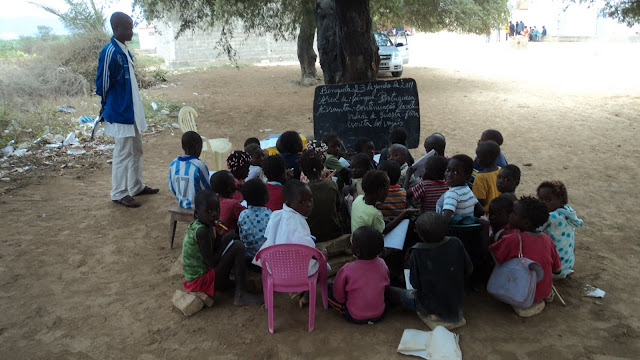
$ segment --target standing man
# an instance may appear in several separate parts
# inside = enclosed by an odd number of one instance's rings
[[[111,16],[110,21],[113,33],[110,43],[105,46],[100,53],[96,79],[96,94],[101,96],[101,114],[106,122],[104,128],[105,134],[113,136],[115,140],[112,164],[112,189],[110,195],[113,202],[118,203],[126,207],[138,207],[142,205],[132,197],[158,193],[160,189],[147,187],[142,181],[143,160],[142,139],[141,133],[147,128],[144,111],[134,71],[132,57],[124,42],[132,40],[133,34],[133,21],[129,16],[121,12],[116,12]]]
[[[511,22],[513,21],[509,21],[509,37],[513,37],[515,34],[515,27],[513,23]]]

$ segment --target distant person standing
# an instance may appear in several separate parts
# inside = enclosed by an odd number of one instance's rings
[[[112,189],[110,194],[112,201],[127,207],[138,207],[142,205],[132,197],[158,193],[160,189],[147,187],[142,181],[143,160],[142,139],[141,133],[147,129],[144,111],[134,71],[132,57],[125,43],[133,38],[133,21],[129,16],[121,12],[116,12],[111,16],[110,21],[113,33],[110,43],[105,46],[100,53],[96,79],[96,94],[101,96],[101,108],[100,113],[106,121],[104,128],[105,134],[115,137],[112,165]]]
[[[541,33],[542,38],[546,37],[547,33],[546,27],[544,26],[542,26],[542,30],[543,29]]]
[[[520,34],[520,23],[518,20],[515,25],[515,34],[518,35]]]
[[[509,21],[509,36],[512,37],[515,35],[515,27],[513,23],[511,22],[513,21]]]

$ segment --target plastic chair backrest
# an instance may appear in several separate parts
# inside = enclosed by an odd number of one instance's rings
[[[275,286],[281,285],[286,286],[307,285],[309,276],[308,271],[310,262],[314,257],[320,264],[320,268],[326,268],[326,261],[320,251],[314,248],[305,245],[297,244],[278,244],[261,249],[257,254],[255,258],[261,261],[263,271],[267,271],[272,277]]]
[[[180,109],[178,117],[178,122],[181,129],[183,133],[189,131],[193,131],[197,132],[197,125],[195,120],[198,115],[196,111],[193,107],[185,106]]]

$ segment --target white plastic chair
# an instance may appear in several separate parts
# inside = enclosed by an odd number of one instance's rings
[[[211,169],[217,171],[226,169],[225,156],[232,150],[232,145],[227,138],[223,138],[209,139],[201,135],[203,141],[202,160],[205,161],[205,152],[211,152],[213,159]],[[197,128],[196,119],[198,115],[195,109],[190,106],[185,106],[180,109],[178,116],[178,122],[182,132],[193,131],[198,132]]]

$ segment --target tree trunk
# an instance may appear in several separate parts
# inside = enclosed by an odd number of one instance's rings
[[[373,35],[369,4],[369,0],[317,0],[315,9],[317,21],[318,37],[318,47],[325,84],[333,84],[358,81],[370,81],[376,79],[380,60],[378,53],[378,48]]]
[[[317,56],[313,48],[313,46],[316,30],[316,19],[313,11],[304,12],[301,23],[297,43],[297,54],[301,69],[301,78],[300,83],[304,85],[311,85],[315,84],[317,79],[316,62]],[[308,6],[311,10],[312,5]],[[312,2],[315,0],[309,0]]]
[[[325,84],[334,84],[346,82],[344,78],[345,73],[344,59],[340,45],[338,30],[338,22],[336,14],[335,0],[317,0],[315,10],[317,22],[317,34],[320,63],[322,69]]]
[[[378,48],[373,35],[372,24],[370,13],[369,0],[338,0],[335,3],[339,27],[338,28],[339,39],[344,59],[345,68],[347,73],[346,80],[350,82],[375,80],[377,76],[380,60],[378,52]]]

